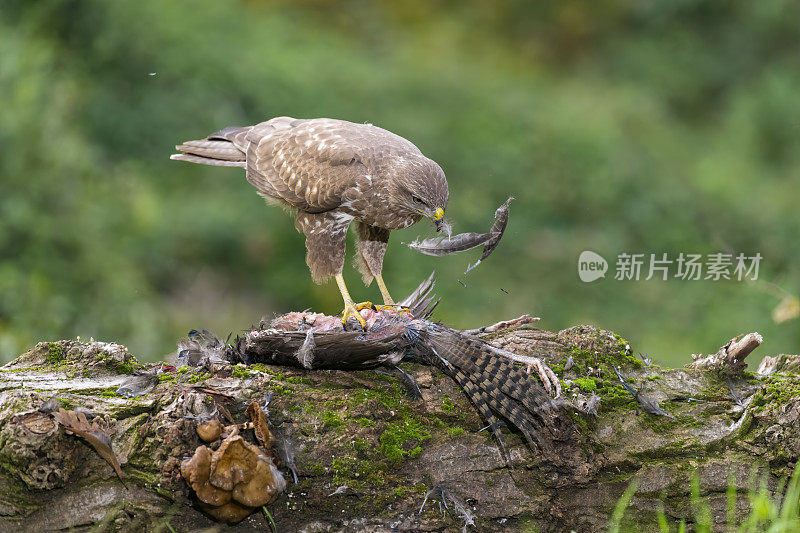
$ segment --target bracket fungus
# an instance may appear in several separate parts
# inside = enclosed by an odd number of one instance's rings
[[[200,438],[205,442],[213,442],[220,438],[223,430],[222,424],[216,418],[209,421],[198,425],[196,430]]]
[[[286,486],[285,480],[271,459],[259,447],[248,443],[240,435],[234,434],[224,440],[218,449],[213,452],[204,445],[199,446],[192,457],[183,461],[181,465],[181,474],[197,495],[202,509],[217,520],[235,523],[245,519],[255,508],[271,503]]]

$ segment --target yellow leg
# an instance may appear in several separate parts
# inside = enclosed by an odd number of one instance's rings
[[[390,295],[388,290],[382,278],[382,274],[378,274],[374,276],[384,301],[384,305],[394,306],[395,303]]]
[[[340,273],[335,275],[335,278],[344,302],[344,308],[342,314],[342,323],[346,324],[348,318],[352,316],[357,319],[362,328],[366,328],[366,323],[358,311],[351,297],[347,288],[342,274]]]
[[[409,313],[407,308],[398,306],[391,297],[383,279],[381,274],[375,275],[375,279],[379,288],[384,301],[383,305],[376,307],[380,310],[387,310],[392,309],[401,313]]]

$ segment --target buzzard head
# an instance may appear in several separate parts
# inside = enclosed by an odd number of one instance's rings
[[[444,217],[449,195],[448,185],[444,173],[437,163],[427,158],[421,160],[408,161],[398,167],[394,177],[393,203],[395,208],[404,211],[418,219],[422,216],[426,217],[433,221],[438,230],[450,234],[450,225]]]

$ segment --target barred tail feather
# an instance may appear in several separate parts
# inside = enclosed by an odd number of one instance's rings
[[[542,450],[547,448],[555,413],[551,400],[543,388],[522,370],[502,358],[493,356],[482,340],[466,337],[444,327],[432,326],[428,328],[428,341],[440,360],[433,362],[449,375],[453,376],[482,415],[491,425],[499,416],[521,431],[530,446]],[[486,410],[492,413],[492,419],[487,415]]]
[[[506,462],[510,464],[510,457],[505,440],[500,430],[501,422],[489,407],[490,400],[487,394],[475,383],[468,378],[464,373],[459,370],[453,371],[445,368],[445,372],[459,384],[463,388],[469,399],[489,425],[490,430],[494,436],[498,443],[501,454]]]
[[[215,159],[198,156],[187,154],[172,154],[170,159],[190,162],[200,164],[215,166],[239,167],[244,168],[246,165],[245,161],[235,161]]]
[[[521,403],[532,416],[540,419],[546,424],[552,414],[552,402],[542,387],[522,370],[503,358],[494,356],[484,341],[464,336],[440,327],[430,339],[433,344],[445,358],[468,375],[482,376],[484,388],[497,388],[505,395]]]
[[[175,146],[177,150],[195,155],[217,159],[236,161],[243,161],[246,155],[232,143],[225,140],[196,140],[194,141],[188,141],[182,144]]]
[[[172,155],[171,159],[179,160],[202,164],[217,166],[227,166],[246,167],[246,154],[231,141],[218,137],[188,141],[176,146],[176,149],[185,153]],[[217,133],[225,133],[225,129],[223,131]]]

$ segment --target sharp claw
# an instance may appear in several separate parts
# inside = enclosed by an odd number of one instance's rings
[[[541,361],[537,360],[538,361],[528,362],[526,370],[529,375],[532,368],[535,369],[546,391],[550,394],[557,398],[561,393],[561,386],[557,376],[555,374],[548,366]]]
[[[365,302],[357,303],[352,302],[345,305],[345,308],[342,313],[342,323],[346,325],[348,317],[352,317],[356,318],[363,329],[367,329],[366,321],[361,316],[360,311],[364,309],[369,309],[375,312],[390,310],[400,314],[405,314],[411,316],[411,312],[409,308],[395,304],[390,304],[376,305],[366,300]]]
[[[373,303],[369,301],[364,301],[366,302],[356,303],[358,304],[353,304],[356,310],[360,311],[364,309],[374,309],[374,307]]]
[[[558,378],[555,374],[552,369],[545,365],[545,370],[548,376],[552,382],[554,386],[555,390],[555,398],[559,397],[561,393],[561,387],[560,382]]]
[[[552,389],[551,384],[549,378],[546,374],[541,365],[538,362],[533,364],[544,387],[548,394],[552,394]],[[530,366],[528,369],[528,373],[530,373]]]
[[[354,304],[350,303],[351,304],[346,304],[344,309],[342,313],[342,324],[346,326],[348,318],[353,317],[358,321],[362,329],[366,330],[367,326],[366,322],[363,318]]]
[[[395,304],[385,304],[376,306],[376,310],[381,311],[388,310],[392,310],[399,314],[406,314],[410,315],[411,313],[409,307],[402,306]]]

